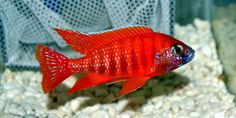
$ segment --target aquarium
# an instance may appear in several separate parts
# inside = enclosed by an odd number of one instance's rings
[[[235,48],[236,42],[235,38],[236,34],[236,0],[230,0],[131,0],[53,0],[0,0],[0,96],[0,117],[6,118],[13,117],[19,117],[34,118],[34,117],[51,118],[146,118],[234,118],[236,114],[235,98],[236,92],[236,75]],[[144,71],[149,72],[144,69],[136,75],[134,81],[130,83],[128,89],[132,88],[136,84],[145,78],[149,78],[143,86],[132,90],[133,92],[117,98],[120,91],[126,83],[128,77],[118,83],[111,83],[104,80],[110,77],[92,74],[88,77],[80,74],[72,74],[67,70],[74,69],[73,72],[79,72],[78,66],[74,63],[65,64],[68,58],[78,59],[87,55],[92,51],[97,54],[95,50],[102,50],[115,51],[113,48],[124,51],[115,55],[121,55],[124,57],[113,57],[104,53],[104,59],[100,54],[90,57],[94,57],[89,61],[95,65],[98,57],[102,58],[98,63],[107,62],[106,59],[128,58],[124,61],[114,61],[113,66],[120,62],[122,67],[120,72],[130,67],[134,70],[150,63],[155,65],[166,64],[162,68],[155,71],[162,72],[158,77],[156,73],[150,78],[140,74]],[[136,56],[129,58],[130,53],[126,53],[129,47],[115,48],[118,46],[130,46],[129,43],[136,48],[142,44],[146,48],[142,48],[142,53],[133,51]],[[137,56],[138,55],[148,55],[150,44],[157,44],[154,46],[160,46],[155,53],[153,62],[149,62],[149,58]],[[78,80],[85,80],[77,86],[86,86],[91,88],[75,92],[72,94],[67,94]],[[152,43],[145,38],[154,33],[150,31],[159,32],[156,40]],[[176,39],[181,40],[184,44],[178,42],[169,48],[166,42],[171,39],[170,43]],[[128,66],[128,63],[137,62],[141,59],[144,63],[137,63],[137,66]],[[57,82],[57,78],[63,78],[60,84],[56,84],[51,88],[50,84]],[[96,82],[103,80],[102,85],[95,86]],[[118,45],[117,36],[124,40]],[[159,37],[160,33],[168,34]],[[55,78],[49,81],[44,78]],[[116,68],[112,66],[106,66],[106,68]],[[133,36],[132,40],[126,36]],[[162,49],[169,49],[170,53],[166,50],[162,51]],[[136,37],[138,33],[142,38]],[[181,64],[179,59],[181,54]],[[107,49],[106,46],[112,46]],[[155,67],[149,70],[155,70]],[[118,71],[114,69],[109,71]],[[58,67],[58,59],[60,63]],[[127,63],[124,67],[123,63]],[[82,68],[86,68],[85,64]],[[89,82],[86,80],[94,80]],[[178,69],[173,70],[174,67]]]

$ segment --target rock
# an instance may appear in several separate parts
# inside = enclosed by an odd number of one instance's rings
[[[0,111],[3,111],[5,106],[5,100],[0,100]]]
[[[83,110],[84,113],[91,114],[100,109],[101,105],[99,104],[95,105],[90,107],[88,107],[84,109]]]
[[[201,114],[197,112],[191,112],[189,116],[189,117],[194,118],[200,118],[201,116]]]
[[[15,113],[15,111],[19,106],[20,105],[11,101],[7,100],[6,102],[5,100],[5,104],[4,111],[6,113]]]
[[[56,113],[49,113],[47,116],[47,118],[60,118],[62,117],[58,117]]]
[[[80,101],[79,102],[76,98],[76,100],[71,101],[71,104],[70,102],[72,112],[74,112],[74,113],[79,109]]]
[[[48,114],[46,114],[50,117],[55,116],[55,117],[64,118],[66,115],[66,113],[61,111],[55,110],[50,110]],[[67,115],[67,117],[68,117],[68,116]]]
[[[122,113],[120,114],[119,115],[118,113],[117,118],[130,118],[132,117],[128,114]]]
[[[159,109],[162,105],[163,107],[163,104],[162,99],[158,98],[153,98],[152,100],[154,103],[156,109]]]
[[[171,109],[173,110],[174,114],[178,113],[180,110],[180,108],[178,104],[177,103],[173,103],[175,104],[172,104]]]
[[[203,29],[207,29],[207,31],[210,27],[210,24],[207,22],[201,22],[203,21],[199,19],[195,19],[197,20],[194,20],[194,25],[195,23],[196,28],[202,30]]]
[[[106,111],[102,110],[97,110],[96,112],[92,113],[91,118],[109,118],[109,116]]]
[[[124,109],[128,103],[128,101],[126,100],[121,100],[123,101],[119,101],[116,106],[116,110],[117,112],[121,112],[123,109],[124,111]]]
[[[8,68],[5,72],[7,82],[12,82],[14,78],[13,79],[13,74],[12,73]]]
[[[116,117],[117,112],[116,111],[113,107],[115,106],[111,106],[106,109],[109,115],[109,117],[114,118],[112,117]]]
[[[144,106],[142,110],[142,112],[145,112],[143,113],[148,112],[153,112],[151,111],[155,109],[155,106],[153,105],[146,105],[148,106]]]
[[[80,112],[76,114],[75,117],[76,118],[91,118],[89,115],[91,114],[82,113],[84,112]],[[97,118],[98,118],[98,117],[97,116]]]

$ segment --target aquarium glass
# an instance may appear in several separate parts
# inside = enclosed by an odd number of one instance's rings
[[[213,2],[215,3],[214,8],[212,24],[212,29],[215,39],[217,43],[217,47],[219,56],[224,67],[224,75],[228,90],[235,95],[236,95],[236,60],[235,62],[236,56],[236,11],[236,0],[224,0],[226,1],[221,0],[217,0]]]

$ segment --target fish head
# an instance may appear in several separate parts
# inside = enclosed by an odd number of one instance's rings
[[[192,60],[194,58],[195,52],[192,48],[179,40],[178,40],[175,38],[168,35],[163,34],[159,34],[156,36],[156,40],[155,45],[156,50],[154,53],[154,65],[156,66],[156,70],[162,70],[162,73],[169,72],[181,66],[186,64]]]

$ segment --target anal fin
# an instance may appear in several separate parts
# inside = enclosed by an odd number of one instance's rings
[[[105,84],[107,85],[110,85],[111,84],[120,82],[125,81],[128,79],[124,77],[120,78],[113,78],[112,80],[108,81],[109,82]]]
[[[131,78],[127,79],[123,85],[123,86],[119,93],[117,98],[129,93],[133,92],[134,91],[143,86],[147,81],[148,79],[149,81],[150,77],[133,77],[135,78]]]
[[[88,74],[84,76],[78,80],[77,81],[73,87],[68,91],[68,95],[69,94],[73,93],[79,90],[82,90],[90,88],[109,81],[111,80],[111,77],[110,76],[95,74]]]

